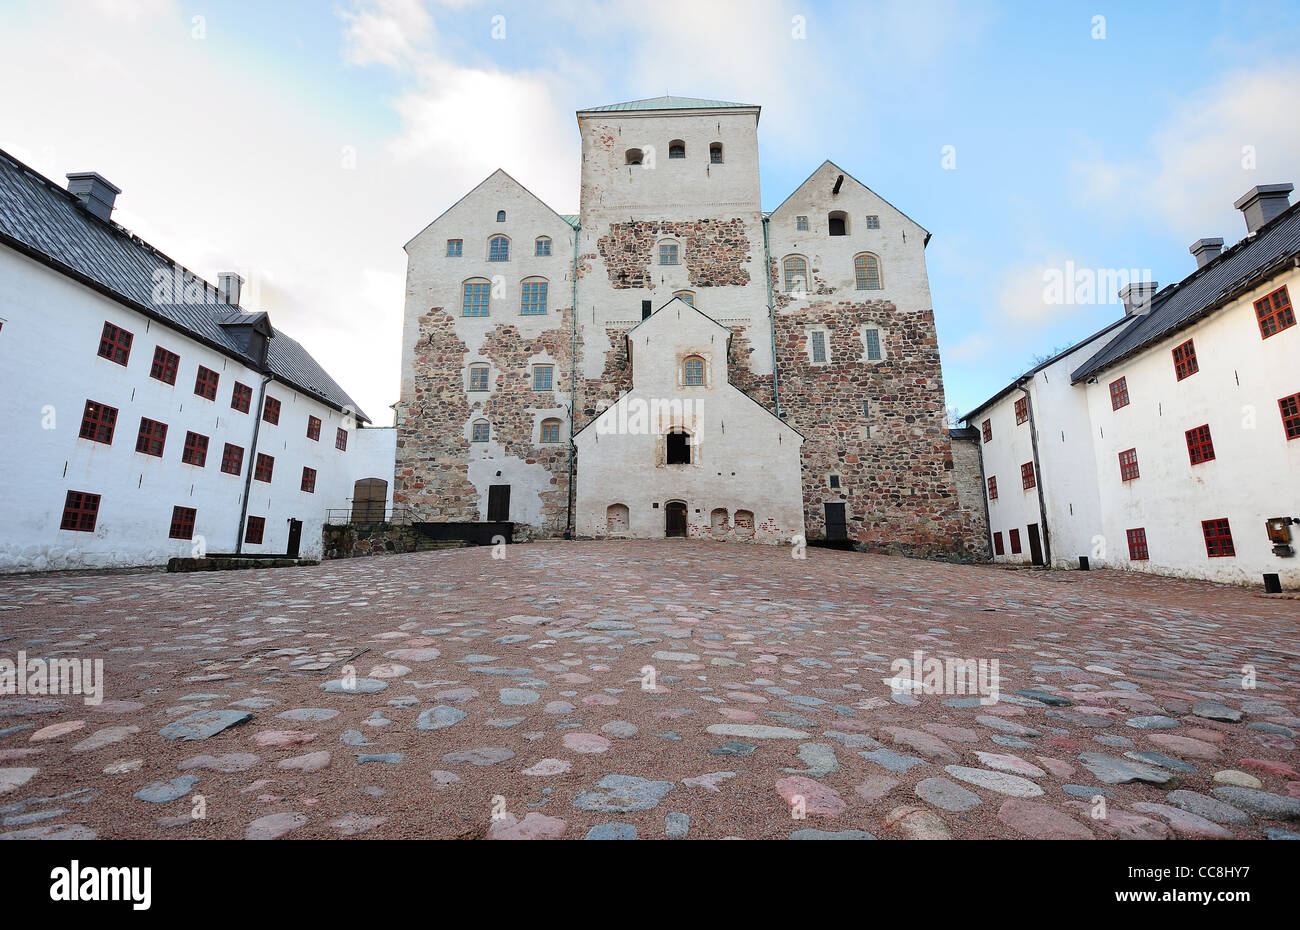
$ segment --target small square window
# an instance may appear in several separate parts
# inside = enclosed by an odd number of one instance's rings
[[[209,441],[209,437],[188,431],[186,437],[182,455],[183,463],[200,467],[204,467],[206,463],[206,457]]]
[[[193,538],[196,515],[196,509],[174,506],[169,532],[169,538],[189,540]]]
[[[558,443],[560,440],[560,421],[555,419],[544,420],[541,427],[541,443]]]
[[[245,536],[245,544],[262,544],[264,538],[265,522],[265,518],[260,516],[250,516],[247,519],[247,524]]]
[[[986,443],[990,442],[992,438],[991,419],[985,419],[982,424],[982,430],[983,442]]]
[[[809,231],[809,221],[807,216],[796,216],[796,231]]]
[[[551,391],[553,388],[553,367],[549,365],[539,365],[534,367],[533,372],[533,391]]]
[[[1028,405],[1027,398],[1023,397],[1016,400],[1014,408],[1017,426],[1028,421]]]
[[[659,247],[659,265],[674,265],[678,264],[679,253],[677,244],[661,244]]]
[[[485,365],[475,365],[470,368],[469,373],[469,391],[485,391],[489,390],[489,368]]]
[[[304,466],[301,479],[300,490],[307,493],[314,493],[316,482],[317,473],[315,469]]]
[[[866,218],[866,228],[871,229],[880,229],[879,215],[868,215]]]
[[[1202,521],[1202,525],[1207,554],[1210,558],[1236,556],[1228,518],[1222,518]]]
[[[463,253],[463,240],[459,239],[448,239],[447,246],[446,257],[462,257]]]
[[[209,400],[215,400],[219,381],[219,373],[203,366],[199,366],[194,389],[194,393]]]
[[[537,239],[535,243],[535,257],[549,257],[552,253],[552,240],[548,238],[543,237]]]
[[[829,487],[833,489],[840,488],[840,475],[829,475]]]
[[[278,425],[281,411],[281,402],[273,397],[267,396],[265,399],[262,419],[266,422],[273,425]]]
[[[1121,472],[1121,477],[1122,481],[1127,481],[1135,479],[1140,476],[1137,456],[1135,448],[1119,452],[1118,458]]]
[[[336,449],[340,451],[346,451],[348,440],[348,431],[341,427],[336,430]]]
[[[1215,459],[1215,453],[1208,424],[1186,431],[1185,435],[1191,464],[1195,465]]]
[[[256,480],[269,483],[272,481],[274,464],[274,457],[263,453],[258,453],[256,460],[254,478]]]
[[[150,377],[154,378],[170,385],[175,385],[179,363],[178,355],[158,346],[155,351],[150,373]]]
[[[1172,353],[1175,366],[1176,380],[1180,381],[1198,372],[1199,368],[1193,340],[1188,341],[1173,349]]]
[[[97,442],[111,445],[114,433],[118,410],[112,407],[87,400],[83,413],[83,417],[78,437]]]
[[[1287,288],[1284,286],[1256,301],[1254,305],[1262,338],[1266,339],[1285,329],[1296,325],[1296,319]]]
[[[252,391],[251,387],[242,383],[236,382],[233,389],[231,405],[231,408],[241,412],[248,413],[251,407]]]
[[[306,436],[313,441],[319,441],[321,431],[322,421],[317,417],[309,415]]]
[[[1112,409],[1117,410],[1128,405],[1130,401],[1126,381],[1126,377],[1122,377],[1110,383],[1109,388],[1112,404]]]
[[[101,495],[78,491],[67,491],[60,529],[84,532],[93,532],[96,526],[97,514],[101,499]]]
[[[223,452],[221,468],[221,472],[238,476],[242,471],[242,462],[244,454],[244,448],[226,442]]]
[[[473,423],[471,442],[488,442],[490,434],[490,428],[489,423],[485,420],[480,420]]]
[[[133,338],[133,334],[105,321],[98,350],[99,356],[124,366],[128,364]]]
[[[1133,561],[1149,560],[1149,555],[1145,527],[1126,530],[1129,555],[1129,559]]]
[[[1300,438],[1300,393],[1279,399],[1279,406],[1283,423],[1284,431],[1287,441]]]
[[[137,438],[136,451],[157,457],[162,457],[164,449],[168,425],[142,417]]]

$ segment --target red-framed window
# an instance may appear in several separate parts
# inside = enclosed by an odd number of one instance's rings
[[[301,481],[300,490],[307,493],[314,493],[317,473],[315,469],[304,466]]]
[[[193,538],[196,515],[196,509],[178,506],[174,506],[169,532],[169,538],[189,540]]]
[[[245,538],[245,543],[252,544],[259,544],[263,543],[265,524],[265,518],[260,516],[250,516],[248,517]]]
[[[1196,373],[1199,369],[1193,340],[1189,340],[1172,350],[1176,379],[1180,381]]]
[[[1286,437],[1288,441],[1294,439],[1300,438],[1300,392],[1287,397],[1282,398],[1278,401]]]
[[[348,431],[341,427],[337,429],[336,436],[336,449],[346,452],[348,439]]]
[[[272,479],[274,460],[272,456],[262,453],[258,453],[256,461],[254,479],[270,483]]]
[[[118,409],[87,399],[79,432],[79,437],[106,444],[112,443],[118,413]]]
[[[1023,397],[1015,401],[1015,415],[1017,425],[1025,423],[1028,419],[1028,399]]]
[[[1021,467],[1022,487],[1026,490],[1036,488],[1036,479],[1033,461],[1024,463]]]
[[[1190,462],[1194,465],[1215,459],[1215,453],[1208,423],[1185,432]]]
[[[990,476],[987,480],[989,500],[995,500],[998,498],[998,492],[996,476]]]
[[[1266,339],[1285,329],[1296,325],[1295,313],[1289,298],[1288,288],[1284,286],[1254,302],[1255,309],[1262,339]]]
[[[209,437],[195,433],[191,431],[187,431],[182,457],[183,463],[205,468]]]
[[[1201,521],[1208,557],[1228,557],[1235,556],[1235,552],[1228,518]]]
[[[124,366],[128,364],[134,334],[105,321],[98,350],[99,356]]]
[[[251,407],[252,391],[251,387],[236,381],[233,388],[231,408],[241,412],[248,413]]]
[[[314,441],[319,441],[321,430],[322,422],[318,417],[312,416],[308,416],[307,437]]]
[[[985,419],[982,424],[982,430],[983,442],[987,443],[991,441],[992,437],[991,419]]]
[[[1126,377],[1121,377],[1110,383],[1109,388],[1112,405],[1112,410],[1117,410],[1125,406],[1129,405],[1130,401],[1126,381]]]
[[[1008,533],[1011,552],[1013,554],[1020,554],[1022,551],[1019,529],[1010,529]]]
[[[1135,528],[1126,530],[1129,558],[1134,561],[1149,560],[1149,554],[1145,528]]]
[[[280,416],[281,406],[280,401],[268,395],[265,399],[262,417],[263,420],[273,425],[278,425]]]
[[[136,451],[142,453],[159,457],[163,455],[168,427],[163,423],[142,417],[137,438]]]
[[[1119,452],[1118,458],[1120,467],[1122,481],[1127,481],[1135,479],[1140,476],[1137,456],[1135,448]]]
[[[1004,542],[1002,533],[999,531],[993,534],[993,541],[995,554],[1000,556],[1005,554]]]
[[[67,492],[60,528],[66,530],[93,532],[95,528],[101,495],[71,490]]]
[[[194,389],[195,394],[210,400],[215,400],[219,379],[219,373],[203,366],[199,366]]]
[[[244,455],[244,448],[225,442],[222,459],[221,472],[239,476],[242,471],[242,463]]]
[[[175,385],[180,359],[178,355],[167,350],[161,346],[157,346],[151,367],[150,376],[170,385]]]

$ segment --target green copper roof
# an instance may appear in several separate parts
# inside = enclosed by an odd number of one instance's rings
[[[755,107],[757,105],[668,95],[664,96],[594,107],[579,111],[584,112],[643,111],[654,110],[741,108]]]

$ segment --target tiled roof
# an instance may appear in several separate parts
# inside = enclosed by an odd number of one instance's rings
[[[1251,287],[1273,268],[1300,253],[1300,203],[1292,206],[1243,240],[1175,285],[1164,288],[1153,298],[1149,311],[1134,318],[1128,327],[1071,374],[1072,382],[1078,382],[1148,347],[1225,304],[1241,291]]]
[[[262,315],[243,311],[218,301],[216,288],[115,223],[102,221],[81,207],[76,197],[0,150],[0,240],[100,290],[245,364],[258,367],[221,324],[253,322]],[[299,343],[278,330],[268,344],[267,369],[281,381],[340,410],[347,410],[368,421],[357,405]],[[159,303],[154,300],[155,273],[160,271],[170,280],[197,281],[205,300],[189,303]]]
[[[583,113],[592,112],[614,112],[689,109],[746,108],[754,107],[757,105],[687,97],[665,95],[663,96],[593,107],[578,111]]]

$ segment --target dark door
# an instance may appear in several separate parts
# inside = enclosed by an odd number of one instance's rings
[[[826,537],[828,541],[847,540],[847,531],[845,511],[845,505],[841,503],[832,503],[828,502],[824,504],[826,528]]]
[[[1043,565],[1043,552],[1040,539],[1039,528],[1037,524],[1031,524],[1027,526],[1032,565]]]
[[[666,506],[666,537],[687,537],[687,509],[685,504],[681,502],[669,502]]]
[[[489,489],[488,508],[487,518],[489,522],[505,522],[509,520],[510,485],[491,485]]]
[[[288,556],[292,558],[299,557],[302,528],[302,521],[294,519],[289,520],[289,531],[287,551]]]

